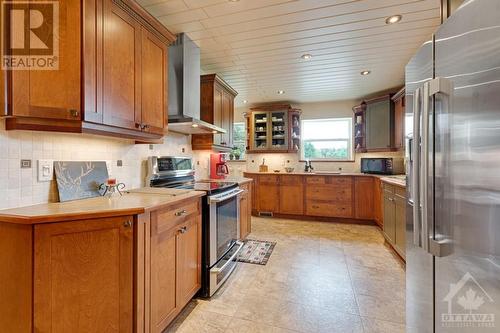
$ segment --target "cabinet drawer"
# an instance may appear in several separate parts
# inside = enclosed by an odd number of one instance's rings
[[[325,177],[319,176],[306,176],[306,183],[309,184],[325,184],[326,182],[326,181]]]
[[[352,198],[352,187],[344,185],[342,186],[322,185],[318,185],[313,187],[308,187],[306,194],[306,199],[319,200],[323,200],[337,202],[351,202]]]
[[[287,185],[298,185],[302,184],[302,176],[290,176],[286,175],[288,176],[281,176],[280,184]]]
[[[352,206],[349,204],[343,204],[320,202],[308,200],[306,205],[306,209],[307,215],[317,216],[334,217],[352,217]]]
[[[352,186],[352,177],[342,177],[336,176],[331,178],[331,184],[335,186]]]
[[[390,193],[394,193],[395,189],[394,190],[394,186],[384,183],[383,184],[383,190]]]
[[[190,218],[195,216],[200,215],[199,200],[198,198],[197,200],[170,207],[166,209],[155,212],[156,216],[156,222],[157,232],[161,233],[170,229]]]
[[[252,183],[247,183],[239,185],[240,189],[244,190],[249,191],[250,187],[250,184]]]
[[[272,175],[260,175],[259,178],[259,183],[264,184],[272,184],[270,185],[278,184],[278,180],[279,180],[278,176]]]

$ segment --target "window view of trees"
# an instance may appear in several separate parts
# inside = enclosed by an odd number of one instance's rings
[[[337,160],[348,160],[352,158],[352,118],[330,118],[332,119],[302,120],[302,145],[301,149],[302,159],[314,159]]]
[[[245,124],[243,123],[234,123],[233,132],[233,149],[231,153],[234,159],[244,159],[244,157],[246,149],[246,133]]]

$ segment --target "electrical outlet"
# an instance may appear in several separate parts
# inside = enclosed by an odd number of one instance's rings
[[[22,159],[20,165],[21,169],[28,169],[32,167],[32,161],[29,159]]]
[[[121,160],[117,160],[117,167],[122,167],[123,165],[123,161]]]
[[[38,181],[40,182],[44,182],[51,181],[53,178],[53,169],[54,161],[52,160],[38,160]]]

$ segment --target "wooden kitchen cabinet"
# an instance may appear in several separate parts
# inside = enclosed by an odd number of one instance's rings
[[[166,128],[167,98],[167,47],[176,38],[171,33],[136,3],[131,0],[92,0],[83,2],[75,1],[60,2],[60,37],[59,71],[12,71],[10,83],[6,89],[12,103],[7,111],[6,129],[11,130],[15,129],[69,132],[81,132],[114,136],[148,141],[160,139],[164,134]]]
[[[366,149],[368,152],[383,151],[388,151],[394,149],[394,105],[389,94],[376,98],[365,101],[367,106],[366,113]]]
[[[374,219],[378,226],[382,228],[383,228],[383,194],[382,183],[379,177],[375,177],[373,178],[374,186],[373,196],[374,214]]]
[[[405,143],[405,88],[403,88],[395,94],[392,98],[392,100],[394,103],[394,147],[399,150],[404,149]]]
[[[406,236],[406,196],[405,189],[401,187],[391,185],[384,183],[383,186],[383,206],[384,216],[383,229],[385,238],[399,255],[405,260]]]
[[[259,212],[270,213],[274,213],[279,212],[280,185],[279,184],[279,176],[271,175],[260,175],[258,181],[257,191],[258,209]]]
[[[148,297],[150,298],[150,326],[152,332],[162,332],[175,317],[199,290],[201,286],[201,209],[199,200],[176,205],[165,210],[156,211],[151,214],[151,235],[149,244],[151,259],[149,269],[151,284]]]
[[[374,219],[374,195],[373,195],[375,188],[374,183],[374,179],[371,177],[354,177],[355,195],[355,217],[358,219]]]
[[[252,183],[240,184],[240,188],[245,191],[241,196],[240,201],[240,238],[245,239],[251,232],[251,228],[252,200]]]
[[[230,151],[233,145],[234,104],[234,100],[238,93],[228,84],[216,74],[210,74],[208,75],[202,75],[200,79],[201,84],[200,91],[200,114],[201,120],[222,128],[227,132],[223,134],[196,134],[192,136],[192,150],[205,150]]]
[[[281,176],[280,179],[280,185],[279,208],[279,213],[283,214],[300,215],[304,215],[304,190],[303,177],[299,176]]]
[[[133,217],[118,217],[81,221],[36,225],[34,231],[34,332],[133,332]]]

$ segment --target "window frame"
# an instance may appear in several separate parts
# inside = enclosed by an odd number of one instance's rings
[[[353,142],[354,138],[353,117],[331,117],[331,118],[309,119],[301,119],[301,131],[302,133],[300,141],[300,162],[308,160],[315,162],[355,162]],[[322,141],[337,141],[342,142],[347,141],[348,148],[347,149],[348,153],[348,157],[344,159],[326,158],[321,158],[307,159],[304,155],[304,144],[306,140],[303,135],[304,131],[304,123],[308,122],[312,122],[333,121],[348,121],[350,129],[349,133],[351,133],[347,139],[339,139],[335,138],[325,139],[316,139],[311,141],[321,142]]]
[[[243,141],[238,141],[234,139],[234,134],[233,136],[233,147],[237,145],[235,144],[238,142],[242,142],[243,144],[244,149],[243,150],[243,154],[240,158],[239,160],[230,160],[233,161],[246,161],[247,153],[247,142],[245,137]],[[245,134],[247,130],[246,126],[247,126],[246,122],[242,121],[244,122],[233,122],[233,134],[236,125],[242,125],[243,127],[244,132]]]

